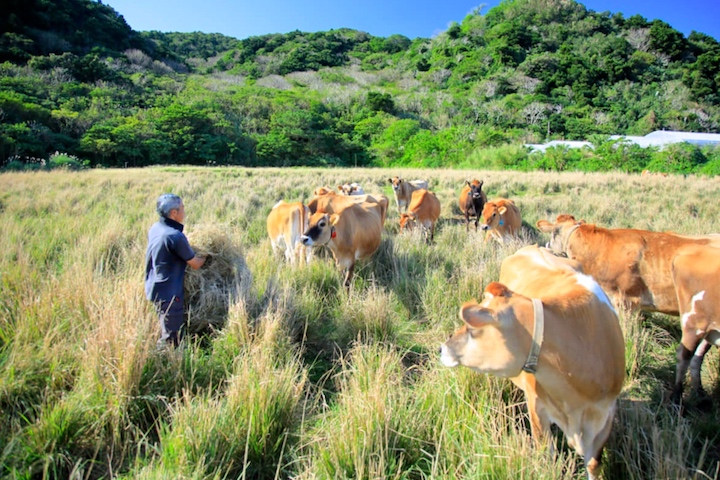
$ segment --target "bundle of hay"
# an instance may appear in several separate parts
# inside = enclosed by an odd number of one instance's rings
[[[240,247],[225,232],[214,226],[200,226],[188,234],[188,241],[197,255],[208,257],[204,266],[197,270],[187,269],[184,285],[185,293],[185,303],[188,314],[187,328],[190,333],[197,333],[220,328],[225,324],[230,306],[238,297],[247,294],[251,281],[251,276]]]

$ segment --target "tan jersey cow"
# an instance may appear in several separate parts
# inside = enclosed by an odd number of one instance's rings
[[[386,218],[389,201],[387,197],[383,194],[371,195],[353,195],[349,196],[341,195],[337,195],[333,193],[332,195],[328,194],[313,197],[308,203],[311,214],[318,212],[329,213],[338,213],[351,205],[357,204],[370,203],[377,205],[383,226]]]
[[[402,212],[402,207],[406,212],[411,201],[412,192],[422,188],[428,190],[428,182],[424,180],[417,180],[407,181],[400,177],[396,176],[387,180],[391,183],[396,202],[398,213]]]
[[[414,190],[412,194],[408,212],[400,214],[400,229],[401,233],[406,227],[409,230],[418,225],[422,228],[427,242],[433,242],[435,227],[440,214],[441,208],[440,202],[434,194],[425,189]]]
[[[492,237],[502,243],[507,239],[517,238],[520,231],[522,221],[520,211],[512,200],[501,198],[486,202],[480,216],[480,225],[481,229],[487,232],[485,239],[486,243]]]
[[[509,379],[525,392],[533,437],[539,441],[549,438],[551,423],[558,425],[573,448],[583,457],[589,478],[595,478],[599,472],[602,450],[610,432],[625,373],[624,342],[617,315],[607,296],[592,278],[578,271],[576,263],[555,256],[546,249],[529,245],[503,261],[499,281],[488,284],[482,303],[468,302],[461,307],[460,315],[465,324],[440,347],[442,364],[451,367],[462,365],[481,373],[489,373]]]
[[[549,248],[579,262],[586,273],[593,276],[610,295],[634,308],[680,316],[682,325],[682,339],[678,351],[678,365],[673,397],[677,402],[681,397],[684,377],[694,351],[699,355],[691,372],[693,389],[700,386],[699,370],[703,351],[697,347],[704,338],[715,344],[717,327],[714,309],[720,294],[715,266],[720,265],[720,242],[717,235],[687,236],[633,229],[609,229],[577,221],[570,215],[564,214],[557,217],[555,224],[540,219],[536,224],[541,231],[551,233]]]
[[[301,240],[302,235],[307,228],[310,212],[308,207],[299,202],[287,203],[281,200],[272,209],[267,218],[267,230],[271,243],[273,251],[284,251],[285,257],[289,262],[294,263],[304,257],[306,261],[310,260],[312,253],[311,249],[306,249]]]
[[[471,182],[466,180],[465,185],[461,191],[459,199],[459,206],[465,218],[466,224],[466,233],[469,229],[470,217],[475,217],[475,228],[477,232],[479,219],[484,206],[487,201],[487,197],[482,188],[484,182],[475,179]]]
[[[376,251],[381,242],[382,222],[380,212],[376,203],[365,202],[358,204],[350,204],[337,213],[328,213],[319,211],[311,215],[308,227],[304,233],[302,241],[304,245],[313,247],[325,245],[329,247],[339,268],[345,272],[344,283],[345,288],[350,287],[356,261],[370,256]]]

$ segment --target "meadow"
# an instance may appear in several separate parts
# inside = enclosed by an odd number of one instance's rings
[[[553,220],[562,212],[608,227],[631,227],[688,234],[720,232],[720,192],[717,179],[697,176],[644,177],[618,173],[564,173],[438,170],[215,168],[166,167],[141,169],[0,173],[0,476],[5,478],[242,479],[290,478],[297,479],[535,479],[584,478],[584,465],[556,431],[557,455],[533,445],[522,394],[506,380],[441,366],[437,348],[461,323],[457,315],[462,302],[479,297],[486,284],[497,279],[501,260],[521,246],[548,240],[533,227],[538,219]],[[603,462],[605,479],[720,478],[720,385],[717,348],[707,354],[702,382],[713,400],[701,404],[690,398],[682,411],[667,402],[674,371],[680,321],[675,317],[619,311],[626,342],[626,381]],[[186,233],[218,228],[242,253],[249,273],[231,296],[224,325],[210,334],[192,336],[177,351],[156,351],[157,319],[142,290],[147,230],[156,219],[154,200],[167,191],[182,196],[186,206]],[[359,264],[350,292],[340,286],[340,274],[328,255],[319,253],[311,264],[293,267],[272,253],[265,229],[265,217],[277,200],[307,201],[316,187],[336,185],[357,180],[368,193],[383,192],[392,200],[381,246],[371,259]],[[456,200],[464,182],[480,178],[489,198],[508,197],[519,206],[525,225],[520,239],[509,244],[485,243],[482,232],[466,231]],[[419,234],[400,234],[388,177],[425,178],[443,205],[434,245],[426,245]]]

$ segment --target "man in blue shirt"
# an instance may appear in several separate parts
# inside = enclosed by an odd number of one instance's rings
[[[151,227],[148,236],[148,245],[146,255],[145,291],[147,298],[155,304],[158,312],[162,334],[158,345],[172,344],[177,347],[182,335],[181,329],[184,323],[183,283],[187,264],[194,269],[199,269],[205,262],[205,257],[196,256],[183,232],[185,215],[184,204],[179,196],[172,194],[163,194],[158,198],[156,208],[161,219]]]

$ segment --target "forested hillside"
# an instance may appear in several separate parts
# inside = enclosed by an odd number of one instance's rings
[[[309,33],[299,31],[237,39],[218,34],[135,32],[110,5],[88,0],[8,0],[0,8],[0,161],[7,168],[52,165],[140,166],[153,164],[338,165],[606,170],[611,169],[720,173],[719,149],[682,146],[660,151],[613,147],[606,138],[614,134],[642,135],[658,129],[706,132],[720,132],[720,42],[697,31],[686,37],[663,21],[592,11],[572,0],[507,0],[486,12],[479,8],[434,38],[378,37],[348,29]],[[590,139],[596,149],[529,154],[521,145],[553,139]]]

